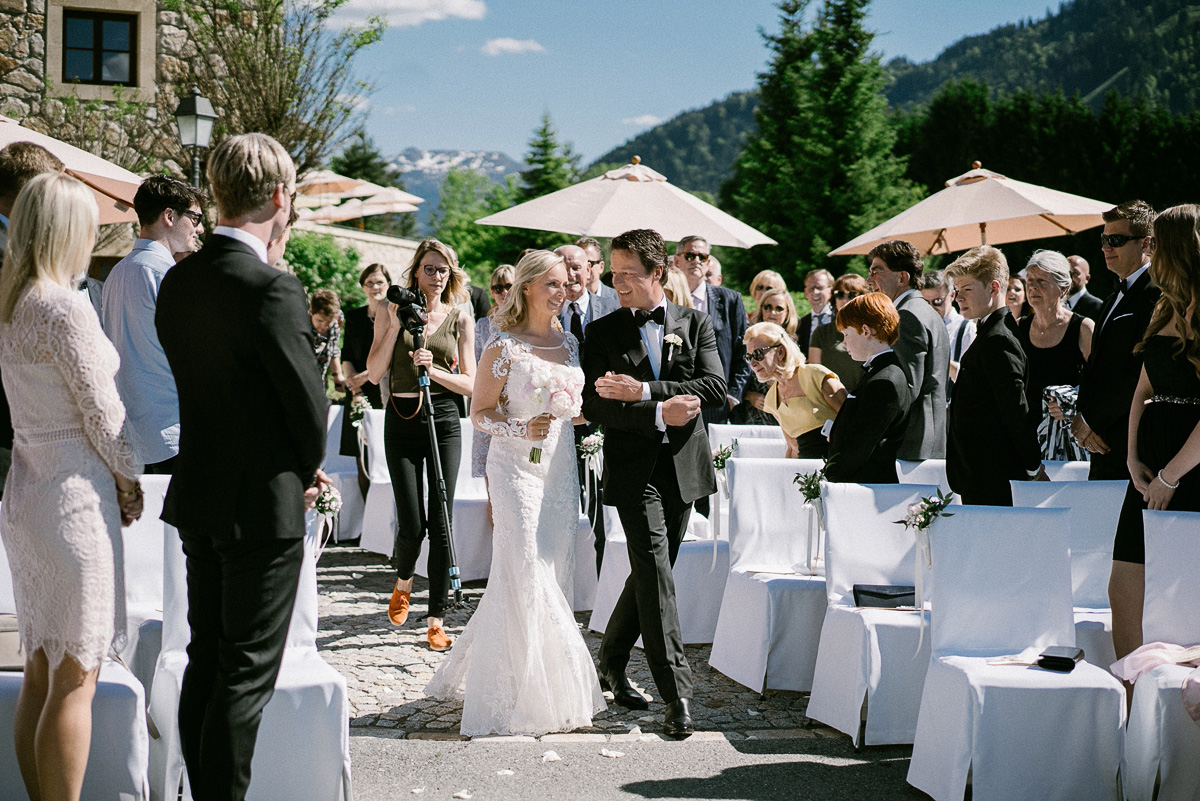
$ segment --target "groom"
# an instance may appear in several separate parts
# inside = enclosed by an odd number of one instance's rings
[[[631,573],[608,622],[598,656],[601,687],[613,691],[615,703],[634,709],[647,709],[647,700],[631,686],[624,672],[633,647],[641,635],[647,662],[666,707],[664,731],[669,736],[686,736],[694,731],[688,703],[692,695],[692,675],[683,651],[672,570],[694,501],[717,490],[712,459],[700,411],[725,404],[726,387],[712,323],[707,315],[667,302],[663,287],[668,266],[663,238],[653,230],[632,230],[612,240],[612,277],[622,308],[588,325],[582,354],[584,371],[583,414],[588,420],[605,426],[603,491],[605,504],[616,507],[627,537]]]

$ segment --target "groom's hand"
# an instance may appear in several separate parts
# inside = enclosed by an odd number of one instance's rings
[[[676,395],[662,402],[662,419],[664,424],[668,426],[682,426],[700,414],[701,410],[701,400],[695,395]]]
[[[631,376],[609,372],[595,381],[596,392],[601,398],[625,402],[637,402],[642,400],[642,382]]]

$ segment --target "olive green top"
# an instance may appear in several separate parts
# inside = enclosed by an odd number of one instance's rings
[[[460,311],[452,307],[447,314],[445,320],[425,342],[425,346],[433,355],[433,365],[451,372],[457,364],[458,354],[458,326]],[[407,354],[414,349],[413,337],[406,329],[402,329],[393,351],[390,374],[391,392],[395,394],[418,392],[417,369],[412,358]],[[436,382],[430,381],[430,394],[437,394],[449,391]]]

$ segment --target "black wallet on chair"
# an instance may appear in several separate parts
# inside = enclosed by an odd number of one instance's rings
[[[859,607],[888,608],[915,607],[915,586],[909,585],[876,585],[854,584],[853,589],[854,604]]]
[[[1039,657],[1037,665],[1044,669],[1060,672],[1071,672],[1077,663],[1084,659],[1084,651],[1076,647],[1052,646],[1046,648]]]

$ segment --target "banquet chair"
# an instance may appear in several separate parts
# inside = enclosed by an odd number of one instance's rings
[[[368,551],[392,557],[396,530],[396,514],[394,497],[384,451],[384,431],[386,410],[367,410],[359,427],[360,445],[369,482],[369,487],[364,506],[360,547]]]
[[[1084,461],[1066,461],[1044,460],[1043,462],[1047,475],[1051,482],[1080,481],[1088,480],[1090,469],[1090,462]]]
[[[1116,660],[1112,639],[1112,617],[1108,599],[1108,588],[1116,526],[1129,481],[1080,481],[1011,481],[1014,507],[1065,508],[1070,509],[1070,552],[1076,645],[1084,650],[1085,658],[1093,664],[1106,669]]]
[[[922,611],[857,607],[854,596],[855,584],[913,585],[918,562],[915,536],[896,521],[904,519],[908,506],[936,493],[936,485],[869,485],[824,483],[821,488],[826,520],[826,574],[828,607],[825,614],[807,716],[851,736],[854,746],[911,743],[915,734],[922,689],[930,657],[929,632],[922,633]]]
[[[731,458],[726,466],[730,491],[729,568],[709,661],[712,667],[737,682],[759,693],[768,689],[808,691],[812,685],[818,642],[826,604],[824,577],[814,574],[813,543],[819,542],[814,511],[792,482],[795,475],[821,469],[822,460]]]
[[[723,447],[733,447],[733,457],[760,458],[785,457],[786,443],[781,428],[777,425],[731,425],[715,424],[708,426],[707,434],[710,447],[714,454]],[[728,522],[728,490],[725,471],[717,471],[718,489],[710,498],[709,517],[714,538],[727,540]],[[780,450],[763,451],[775,447]],[[778,444],[773,446],[766,443]]]
[[[359,486],[357,462],[354,457],[340,454],[343,420],[347,407],[340,404],[330,404],[327,416],[327,430],[325,456],[322,468],[341,495],[343,503],[334,532],[334,542],[358,538],[362,531],[362,522],[365,502]]]
[[[474,428],[469,418],[460,418],[462,453],[457,474],[452,513],[454,548],[461,579],[467,581],[487,578],[490,572],[492,549],[492,525],[488,516],[487,488],[483,478],[471,476],[471,445]],[[418,575],[428,576],[428,561],[429,541],[427,537],[422,544],[415,570]],[[433,502],[430,488],[426,481],[425,494],[427,502]]]
[[[921,461],[896,460],[898,482],[902,484],[912,484],[935,485],[941,489],[943,493],[948,493],[950,488],[946,473],[946,461],[942,459],[928,459]]]
[[[927,530],[932,552],[931,658],[924,685],[907,782],[939,801],[961,801],[970,780],[975,801],[999,799],[1117,799],[1125,713],[1124,691],[1115,677],[1095,665],[1081,661],[1067,674],[1028,665],[1045,647],[1074,645],[1069,548],[1070,514],[1069,510],[962,506],[949,517],[938,518]],[[989,660],[1021,652],[1026,664],[989,665]]]
[[[264,709],[251,768],[252,778],[247,797],[259,801],[307,799],[314,801],[350,801],[349,704],[345,679],[322,659],[316,649],[318,591],[316,578],[317,516],[310,512],[306,517],[304,553],[295,604],[290,621],[284,654],[272,697]],[[186,648],[191,636],[187,621],[186,564],[179,536],[168,537],[165,553],[164,600],[164,645],[159,660],[150,705],[150,715],[160,735],[151,744],[151,798],[174,801],[182,778],[185,801],[191,797],[179,743],[178,706],[183,671],[187,664]]]
[[[127,639],[120,653],[122,660],[142,685],[146,696],[150,695],[154,670],[161,647],[163,620],[163,561],[166,524],[160,519],[165,495],[171,479],[170,475],[144,475],[139,478],[144,494],[143,514],[131,526],[121,528],[122,537],[127,626]]]
[[[1200,798],[1200,725],[1190,719],[1181,702],[1181,684],[1193,667],[1168,663],[1143,673],[1135,683],[1127,732],[1123,776],[1125,797],[1131,801],[1195,801]],[[1187,646],[1200,644],[1200,615],[1196,614],[1200,588],[1200,536],[1200,512],[1145,511],[1145,600],[1143,608],[1143,643],[1159,642]]]

